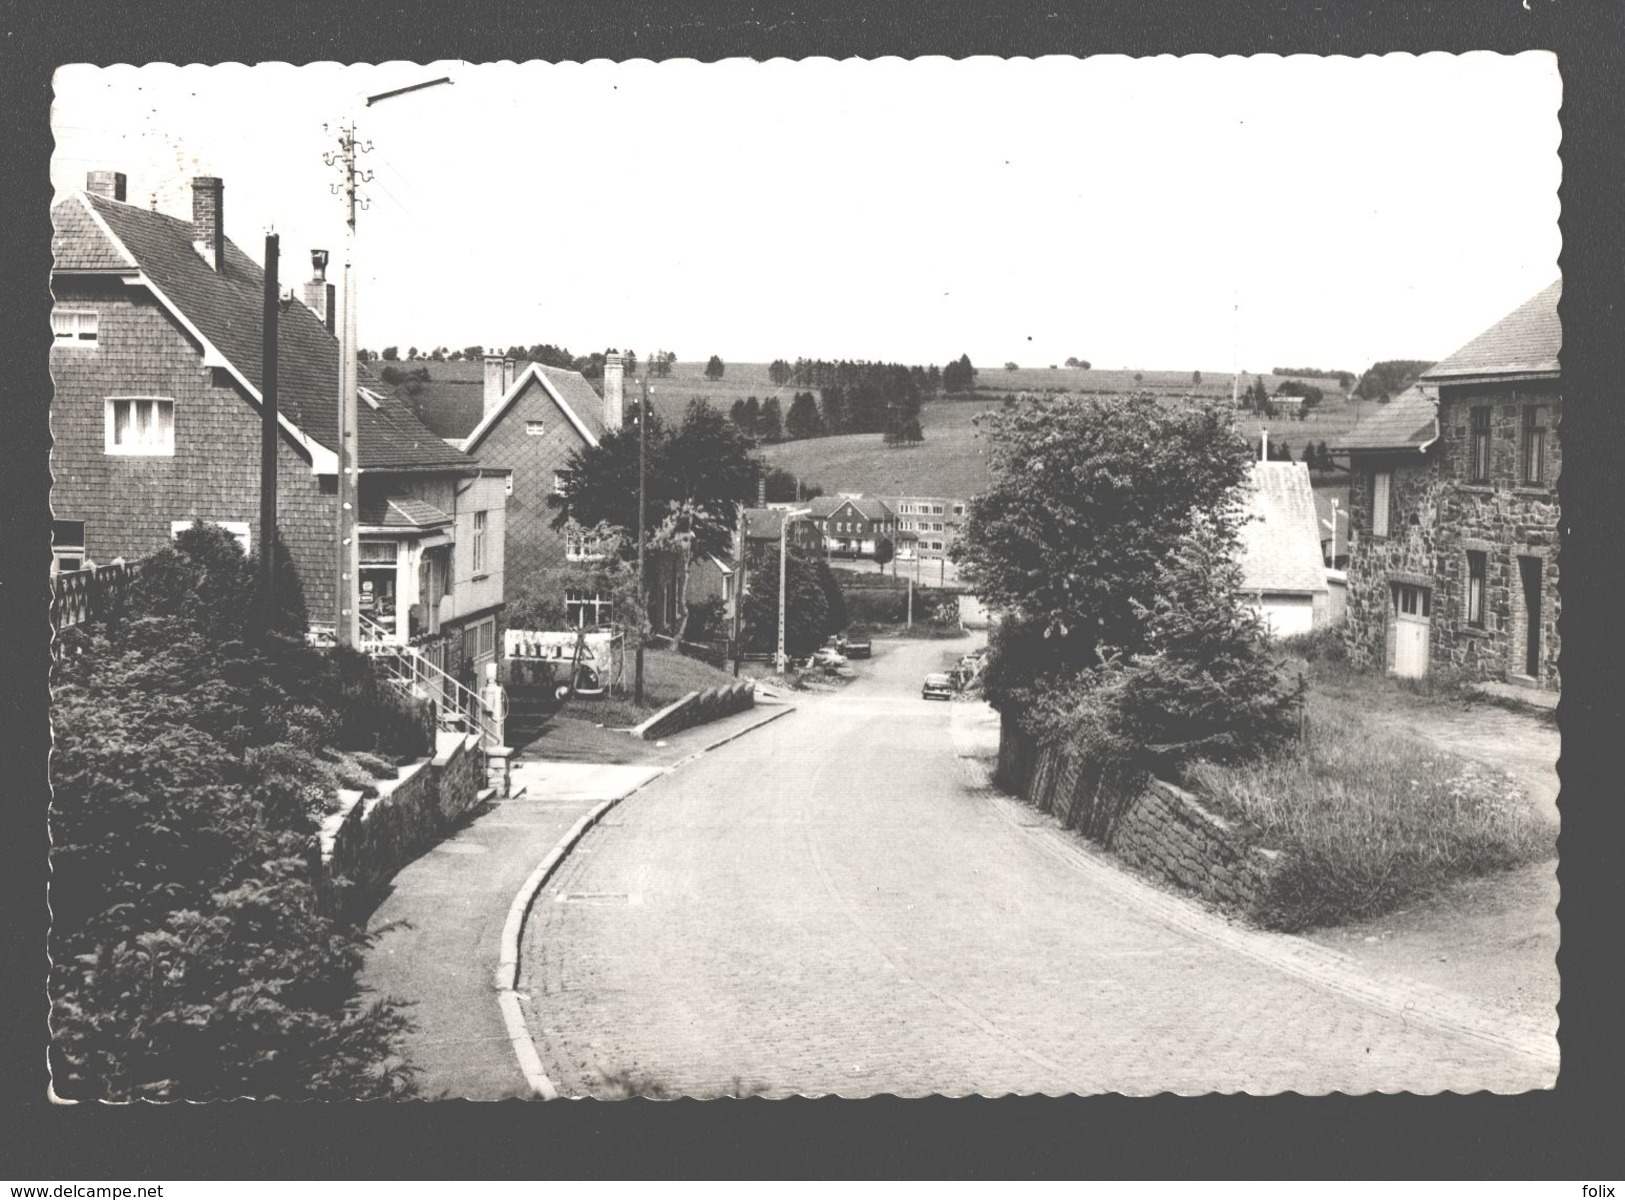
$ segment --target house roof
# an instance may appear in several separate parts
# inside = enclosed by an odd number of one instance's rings
[[[523,360],[515,360],[515,379],[493,419],[487,423],[484,399],[484,364],[480,361],[439,362],[416,360],[398,365],[406,371],[427,367],[431,378],[416,384],[415,392],[408,393],[403,385],[397,393],[431,430],[446,440],[476,442],[530,385],[540,384],[553,402],[592,443],[600,439],[606,431],[603,415],[603,400],[581,373]]]
[[[1422,380],[1444,383],[1455,383],[1502,378],[1556,377],[1560,370],[1559,360],[1562,338],[1558,309],[1563,284],[1558,279],[1464,346],[1422,374]]]
[[[436,506],[415,497],[395,494],[364,500],[360,505],[359,524],[366,526],[401,528],[433,528],[451,523],[452,517]]]
[[[1307,466],[1300,462],[1254,462],[1250,469],[1245,507],[1249,518],[1242,524],[1240,535],[1244,590],[1249,592],[1292,593],[1326,592],[1327,587],[1314,494]]]
[[[836,497],[817,497],[808,503],[814,517],[827,518],[843,506],[849,504],[868,520],[890,520],[894,515],[893,511],[882,501],[874,497],[834,496]]]
[[[1349,431],[1327,446],[1331,452],[1398,450],[1421,450],[1437,437],[1436,398],[1414,384],[1391,401],[1360,421]]]
[[[780,536],[780,532],[787,510],[768,508],[748,508],[743,511],[743,521],[744,537],[753,540],[777,540]],[[816,512],[807,515],[818,516]]]
[[[204,342],[205,363],[229,369],[247,386],[257,404],[262,384],[264,270],[227,238],[224,270],[216,272],[193,245],[193,223],[83,191],[59,203],[53,211],[55,264],[58,271],[139,271],[151,289],[188,331]],[[331,453],[338,445],[337,385],[340,345],[321,320],[301,303],[285,304],[278,318],[278,412],[297,432]],[[362,403],[358,411],[359,465],[362,470],[422,468],[457,469],[471,466],[466,456],[446,444],[393,398],[384,394],[377,403]]]

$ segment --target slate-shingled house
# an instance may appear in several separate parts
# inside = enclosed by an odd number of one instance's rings
[[[1314,494],[1307,465],[1300,462],[1259,461],[1252,464],[1246,490],[1247,518],[1240,527],[1240,548],[1244,595],[1274,636],[1283,637],[1305,634],[1330,623],[1330,593],[1318,530]]]
[[[176,529],[199,519],[225,526],[255,551],[260,472],[263,269],[223,234],[223,182],[210,176],[194,179],[191,221],[124,203],[123,175],[92,171],[86,188],[54,206],[52,465],[55,557],[61,568],[143,557],[164,545]],[[361,605],[369,630],[381,640],[420,643],[437,663],[455,671],[464,657],[488,661],[501,641],[505,473],[490,472],[441,439],[391,397],[364,389],[359,410]],[[314,630],[333,629],[338,566],[336,492],[338,344],[324,318],[289,300],[278,319],[278,526],[304,593]]]
[[[510,583],[517,589],[535,572],[593,556],[597,552],[577,533],[552,529],[555,512],[547,502],[572,453],[597,443],[602,434],[621,425],[623,369],[619,354],[610,354],[605,369],[605,393],[602,399],[580,373],[490,353],[481,361],[405,363],[405,370],[427,369],[430,378],[401,390],[402,398],[431,430],[487,467],[512,470],[512,488],[507,510],[506,561]]]
[[[1418,383],[1331,447],[1350,458],[1352,476],[1347,644],[1354,661],[1410,677],[1446,667],[1474,678],[1499,680],[1557,691],[1559,511],[1555,486],[1562,465],[1558,431],[1561,407],[1559,282],[1551,285],[1462,348],[1425,372]]]

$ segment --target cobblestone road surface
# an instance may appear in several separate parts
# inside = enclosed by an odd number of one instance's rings
[[[920,701],[918,681],[963,645],[885,641],[851,686],[651,784],[587,835],[539,896],[526,932],[522,993],[543,1064],[564,1095],[608,1094],[628,1084],[684,1095],[1130,1093],[1530,1090],[1554,1083],[1555,1047],[1509,1019],[1439,991],[1371,977],[1304,940],[1244,930],[1125,873],[1035,812],[988,789],[968,706]]]

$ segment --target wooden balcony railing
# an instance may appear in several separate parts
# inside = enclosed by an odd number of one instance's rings
[[[130,562],[118,559],[107,565],[57,574],[52,581],[53,591],[50,612],[53,629],[57,631],[116,615],[126,605],[131,584],[140,570],[141,560]]]

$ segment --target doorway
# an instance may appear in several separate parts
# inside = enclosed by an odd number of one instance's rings
[[[1395,675],[1407,678],[1423,678],[1427,673],[1430,626],[1430,589],[1415,584],[1392,584],[1395,616],[1395,649],[1392,669]]]
[[[1538,680],[1541,673],[1542,585],[1542,559],[1531,556],[1518,556],[1524,603],[1525,635],[1523,650],[1523,673]]]

